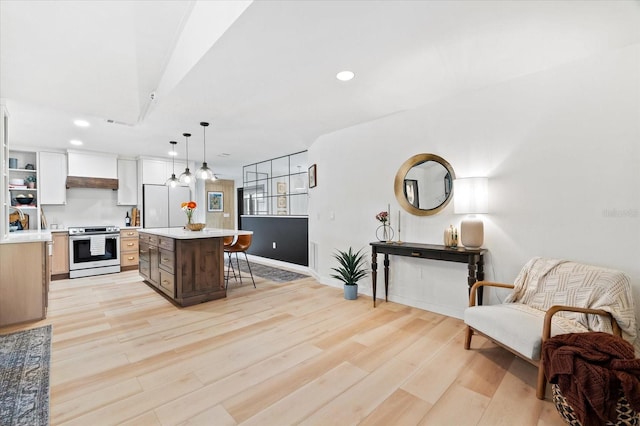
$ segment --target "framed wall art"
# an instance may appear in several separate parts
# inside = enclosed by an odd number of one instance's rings
[[[317,173],[316,164],[311,165],[308,170],[309,188],[311,188],[316,187],[317,183]]]
[[[207,210],[210,212],[222,212],[224,207],[223,192],[215,192],[209,191],[211,192],[207,192]]]

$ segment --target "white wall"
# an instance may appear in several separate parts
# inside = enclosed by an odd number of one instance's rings
[[[132,206],[117,206],[117,191],[105,189],[81,188],[72,188],[67,190],[67,205],[48,205],[42,206],[43,211],[49,225],[54,224],[58,224],[60,228],[66,228],[72,226],[111,225],[125,227],[125,216],[128,210],[130,217]]]
[[[339,282],[330,278],[333,250],[351,246],[369,251],[368,242],[375,240],[376,214],[391,204],[392,226],[396,227],[399,207],[393,192],[394,177],[401,164],[413,154],[434,153],[449,161],[458,177],[489,176],[490,213],[485,216],[485,247],[490,249],[485,278],[512,283],[523,264],[533,256],[557,257],[620,269],[630,275],[635,294],[636,311],[640,312],[640,120],[640,45],[636,45],[440,101],[412,110],[342,130],[319,138],[309,149],[309,164],[317,163],[318,186],[310,190],[309,217],[309,236],[311,244],[317,244],[316,274],[323,283],[338,286]],[[466,265],[400,257],[392,257],[389,300],[459,317],[467,303]],[[402,241],[442,244],[443,231],[450,224],[459,225],[461,217],[453,214],[453,202],[440,213],[430,217],[418,217],[402,212]],[[361,283],[361,293],[371,294],[371,282],[369,277]],[[377,292],[381,294],[382,266],[379,258]]]

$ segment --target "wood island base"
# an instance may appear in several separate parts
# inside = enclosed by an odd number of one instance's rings
[[[176,304],[184,307],[226,297],[226,292],[224,282],[224,260],[223,237],[217,237],[190,239],[180,239],[157,235],[140,231],[139,236],[139,273],[144,277],[145,282]]]
[[[218,229],[206,229],[202,231],[191,231],[180,228],[153,228],[139,230],[139,272],[147,284],[155,289],[178,306],[188,306],[226,297],[224,274],[224,250],[223,241],[224,237],[253,233],[249,231],[242,231]]]

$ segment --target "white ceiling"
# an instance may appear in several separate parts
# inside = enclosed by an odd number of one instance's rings
[[[10,145],[68,149],[70,138],[84,141],[82,149],[118,153],[125,156],[167,156],[170,140],[178,140],[179,157],[185,158],[183,132],[191,132],[190,160],[202,161],[202,121],[212,122],[207,131],[207,160],[214,170],[226,177],[238,176],[242,165],[306,149],[322,134],[529,74],[555,67],[581,58],[640,42],[640,2],[632,1],[216,1],[26,1],[0,0],[0,98],[4,98],[10,113]],[[337,72],[346,69],[356,72],[356,79],[346,83],[334,79]],[[76,128],[71,121],[81,117],[92,123],[90,128]]]

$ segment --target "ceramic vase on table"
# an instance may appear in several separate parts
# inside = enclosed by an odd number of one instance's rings
[[[455,248],[458,246],[458,234],[457,227],[456,229],[453,225],[449,225],[451,226],[445,230],[444,235],[444,244],[446,247]]]

